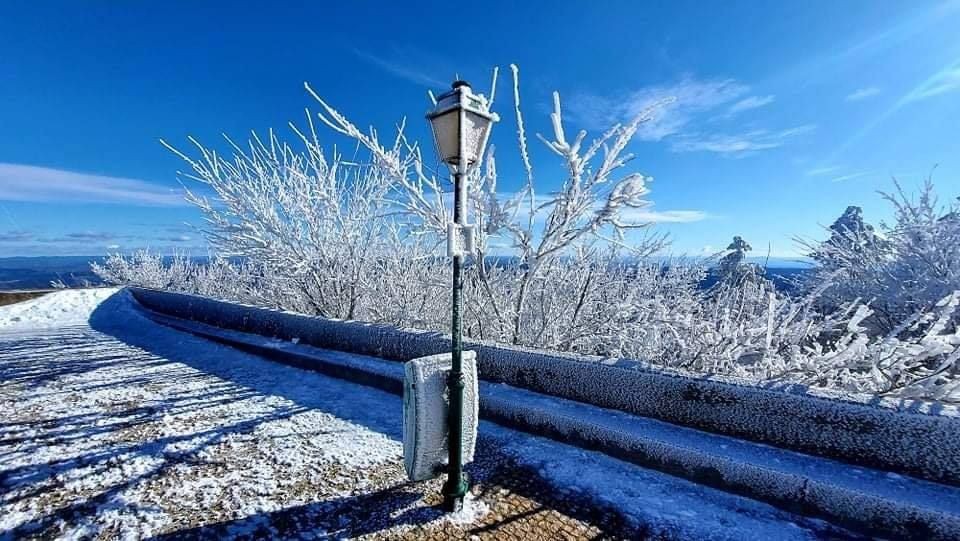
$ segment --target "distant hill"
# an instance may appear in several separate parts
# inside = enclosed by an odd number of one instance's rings
[[[103,262],[106,258],[102,256],[35,256],[33,257],[18,257],[0,258],[0,291],[48,288],[53,281],[61,280],[70,287],[77,287],[87,285],[102,285],[102,281],[90,271],[90,262]],[[775,258],[749,258],[749,260],[762,266],[766,263],[768,277],[782,290],[789,291],[793,289],[793,283],[813,267],[809,261]],[[701,287],[708,287],[716,282],[716,276],[710,275],[701,283]],[[511,258],[496,258],[500,264],[510,264]],[[207,257],[197,257],[196,260],[205,260]]]
[[[0,258],[0,290],[10,290],[48,288],[52,281],[61,280],[69,286],[73,287],[85,285],[101,285],[101,280],[89,270],[91,261],[101,262],[106,258],[101,256],[39,256],[37,257],[20,257]]]
[[[796,290],[798,284],[804,277],[804,276],[812,271],[812,267],[776,267],[766,266],[766,277],[773,282],[774,286],[780,291],[791,292]],[[718,277],[714,272],[710,272],[700,284],[700,288],[705,289],[711,287],[718,281]]]

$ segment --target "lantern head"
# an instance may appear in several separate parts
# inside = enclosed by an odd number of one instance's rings
[[[486,97],[474,93],[467,82],[458,80],[452,84],[452,90],[438,96],[436,106],[425,115],[431,126],[440,159],[451,167],[461,167],[461,162],[465,161],[465,167],[469,167],[481,159],[493,124],[499,120],[497,114],[489,112]]]

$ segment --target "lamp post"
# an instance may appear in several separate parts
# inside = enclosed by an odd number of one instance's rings
[[[468,235],[466,220],[466,201],[467,193],[466,178],[469,168],[481,160],[493,123],[498,120],[497,115],[489,112],[486,100],[482,95],[473,94],[470,86],[466,81],[458,80],[452,84],[452,89],[438,97],[435,107],[427,113],[440,159],[447,164],[454,178],[454,204],[453,223],[448,228],[448,250],[453,259],[452,320],[452,365],[448,381],[449,400],[448,423],[448,477],[443,487],[444,511],[451,512],[459,510],[469,487],[463,473],[462,457],[463,399],[464,382],[462,368],[462,271],[464,254],[462,239]]]

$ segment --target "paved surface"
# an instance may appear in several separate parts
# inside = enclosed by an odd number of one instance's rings
[[[467,468],[475,481],[469,512],[453,518],[441,514],[436,507],[441,480],[407,483],[402,468],[399,398],[383,392],[274,363],[156,325],[128,312],[118,312],[89,326],[48,329],[36,332],[0,333],[0,539],[28,538],[153,539],[215,538],[530,539],[666,538],[765,539],[849,538],[849,534],[831,526],[572,447],[483,423],[476,462]]]
[[[0,336],[0,412],[0,481],[2,485],[3,537],[80,537],[107,539],[123,535],[165,538],[239,536],[266,537],[339,537],[447,539],[452,537],[582,539],[617,535],[621,525],[616,517],[550,497],[550,489],[532,472],[499,453],[493,440],[483,439],[479,455],[484,458],[469,468],[476,481],[472,494],[486,512],[462,523],[445,519],[435,507],[441,481],[407,483],[404,476],[398,442],[326,412],[305,408],[297,388],[285,389],[290,401],[259,391],[271,385],[262,378],[254,388],[233,384],[221,376],[242,374],[220,366],[205,374],[186,364],[172,362],[88,329],[67,329],[34,335]],[[309,374],[309,384],[322,383],[342,401],[344,391],[359,391],[399,407],[393,396]],[[348,419],[358,410],[381,407],[379,403],[360,400],[335,412]],[[262,361],[262,368],[288,374],[300,371]],[[362,421],[377,429],[376,416]],[[343,452],[330,451],[343,442]],[[358,447],[369,456],[357,457]]]
[[[612,516],[550,496],[550,489],[533,473],[497,451],[495,440],[482,439],[479,461],[470,466],[476,499],[488,512],[462,523],[446,520],[435,507],[441,480],[413,484],[405,481],[398,442],[375,432],[377,417],[361,419],[371,428],[345,421],[362,409],[382,407],[377,401],[348,400],[359,404],[311,409],[303,406],[302,388],[285,388],[289,401],[261,391],[271,387],[270,382],[249,373],[211,365],[213,374],[165,359],[88,329],[67,329],[32,335],[0,336],[0,412],[0,481],[2,485],[3,537],[91,537],[105,539],[125,535],[163,538],[245,536],[447,539],[451,537],[581,539],[618,535],[621,521]],[[359,391],[399,407],[393,396],[310,374],[307,380],[339,395],[327,402],[344,401],[343,391]],[[262,361],[260,368],[289,374],[300,371]],[[229,382],[236,379],[261,380],[252,388]],[[329,450],[345,442],[343,453]],[[358,446],[370,456],[357,457]],[[384,416],[395,420],[395,410]]]

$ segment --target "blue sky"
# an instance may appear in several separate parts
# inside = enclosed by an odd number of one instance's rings
[[[366,2],[265,4],[252,2],[155,4],[3,2],[0,17],[0,255],[97,254],[144,247],[205,253],[202,240],[187,224],[200,224],[200,215],[180,200],[176,173],[184,164],[158,143],[160,138],[182,145],[188,134],[218,146],[220,132],[242,139],[251,129],[288,131],[287,120],[301,121],[311,101],[303,89],[304,80],[358,124],[372,124],[386,134],[403,115],[412,119],[412,134],[426,141],[426,88],[441,89],[458,73],[486,92],[492,66],[503,68],[497,105],[503,119],[494,132],[502,187],[517,188],[522,178],[509,97],[508,64],[519,64],[528,132],[548,133],[551,91],[560,91],[570,131],[581,127],[595,134],[659,97],[675,96],[678,101],[645,127],[632,147],[636,169],[655,178],[651,198],[677,253],[698,254],[723,248],[733,235],[743,235],[758,252],[790,257],[799,253],[794,237],[816,237],[850,204],[860,205],[871,222],[890,216],[876,191],[892,188],[891,175],[913,188],[932,171],[942,199],[960,196],[960,2],[847,1],[841,2],[487,2],[467,5],[472,15],[460,15],[447,3]],[[533,138],[533,161],[541,193],[561,182],[555,157]]]

